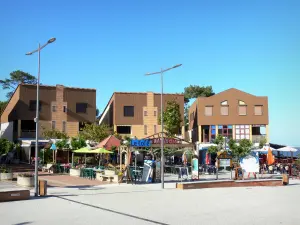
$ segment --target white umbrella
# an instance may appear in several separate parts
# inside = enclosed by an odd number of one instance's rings
[[[278,151],[283,152],[295,152],[299,151],[295,148],[289,146],[285,146],[287,147],[283,147],[276,150]]]
[[[268,150],[270,147],[271,151],[275,151],[277,150],[269,146],[264,146],[264,147],[260,149],[255,149],[251,151],[256,152],[268,152]]]

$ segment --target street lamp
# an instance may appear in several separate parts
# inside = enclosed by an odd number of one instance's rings
[[[164,128],[163,117],[163,73],[172,69],[174,69],[181,66],[183,64],[178,64],[174,66],[166,69],[161,69],[161,71],[150,73],[148,73],[144,74],[147,76],[151,75],[160,74],[161,76],[161,186],[163,190],[164,188],[164,141],[163,132]]]
[[[57,39],[55,38],[51,38],[43,45],[42,46],[39,44],[37,49],[33,51],[26,53],[26,55],[31,55],[36,52],[38,52],[38,72],[37,87],[36,106],[36,117],[35,119],[36,125],[35,152],[35,195],[37,198],[38,194],[38,140],[39,122],[39,94],[40,76],[40,51],[49,44],[54,42]]]

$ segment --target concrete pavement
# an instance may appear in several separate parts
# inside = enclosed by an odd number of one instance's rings
[[[176,190],[174,183],[166,184],[166,190],[160,190],[160,184],[140,185],[128,185],[124,184],[118,185],[104,185],[92,187],[76,186],[69,188],[49,188],[48,193],[53,196],[45,198],[34,199],[27,201],[9,202],[0,204],[0,212],[1,224],[5,225],[18,224],[120,224],[193,224],[201,225],[202,224],[216,225],[223,224],[237,225],[264,224],[269,225],[284,224],[291,225],[298,224],[300,217],[298,206],[300,199],[300,180],[291,180],[289,186],[273,187],[229,188],[202,189],[200,190]]]

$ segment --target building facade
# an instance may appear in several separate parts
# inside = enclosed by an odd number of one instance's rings
[[[161,95],[152,92],[144,93],[129,93],[115,92],[112,96],[100,118],[99,124],[106,124],[113,128],[116,133],[123,135],[127,135],[131,137],[143,138],[157,133],[161,132],[161,126],[159,123],[159,117],[161,110]],[[163,106],[165,111],[168,101],[175,100],[179,104],[180,108],[180,112],[182,117],[182,121],[184,120],[184,96],[180,94],[163,94]],[[184,126],[182,122],[180,131],[178,131],[178,135],[184,139]]]
[[[39,126],[39,138],[43,138],[43,133],[45,130],[54,129],[67,133],[67,135],[71,137],[76,136],[85,123],[91,123],[95,122],[96,114],[96,89],[89,89],[66,87],[62,85],[50,86],[41,85],[40,88],[39,115],[40,119]],[[1,115],[1,136],[12,141],[23,139],[35,139],[36,126],[34,119],[36,116],[36,85],[20,84],[15,91]]]
[[[195,101],[191,106],[189,110],[189,134],[191,141],[201,143],[209,143],[213,141],[218,134],[228,138],[232,138],[236,140],[247,139],[251,140],[254,143],[258,143],[265,138],[269,143],[269,130],[268,107],[268,98],[266,97],[255,96],[233,88],[209,97],[201,97],[195,100]]]

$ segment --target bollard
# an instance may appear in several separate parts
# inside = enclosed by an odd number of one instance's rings
[[[282,181],[283,185],[288,185],[289,183],[289,175],[287,174],[283,174],[282,177]]]
[[[47,194],[47,181],[45,180],[39,180],[39,195],[42,196],[46,196]]]

